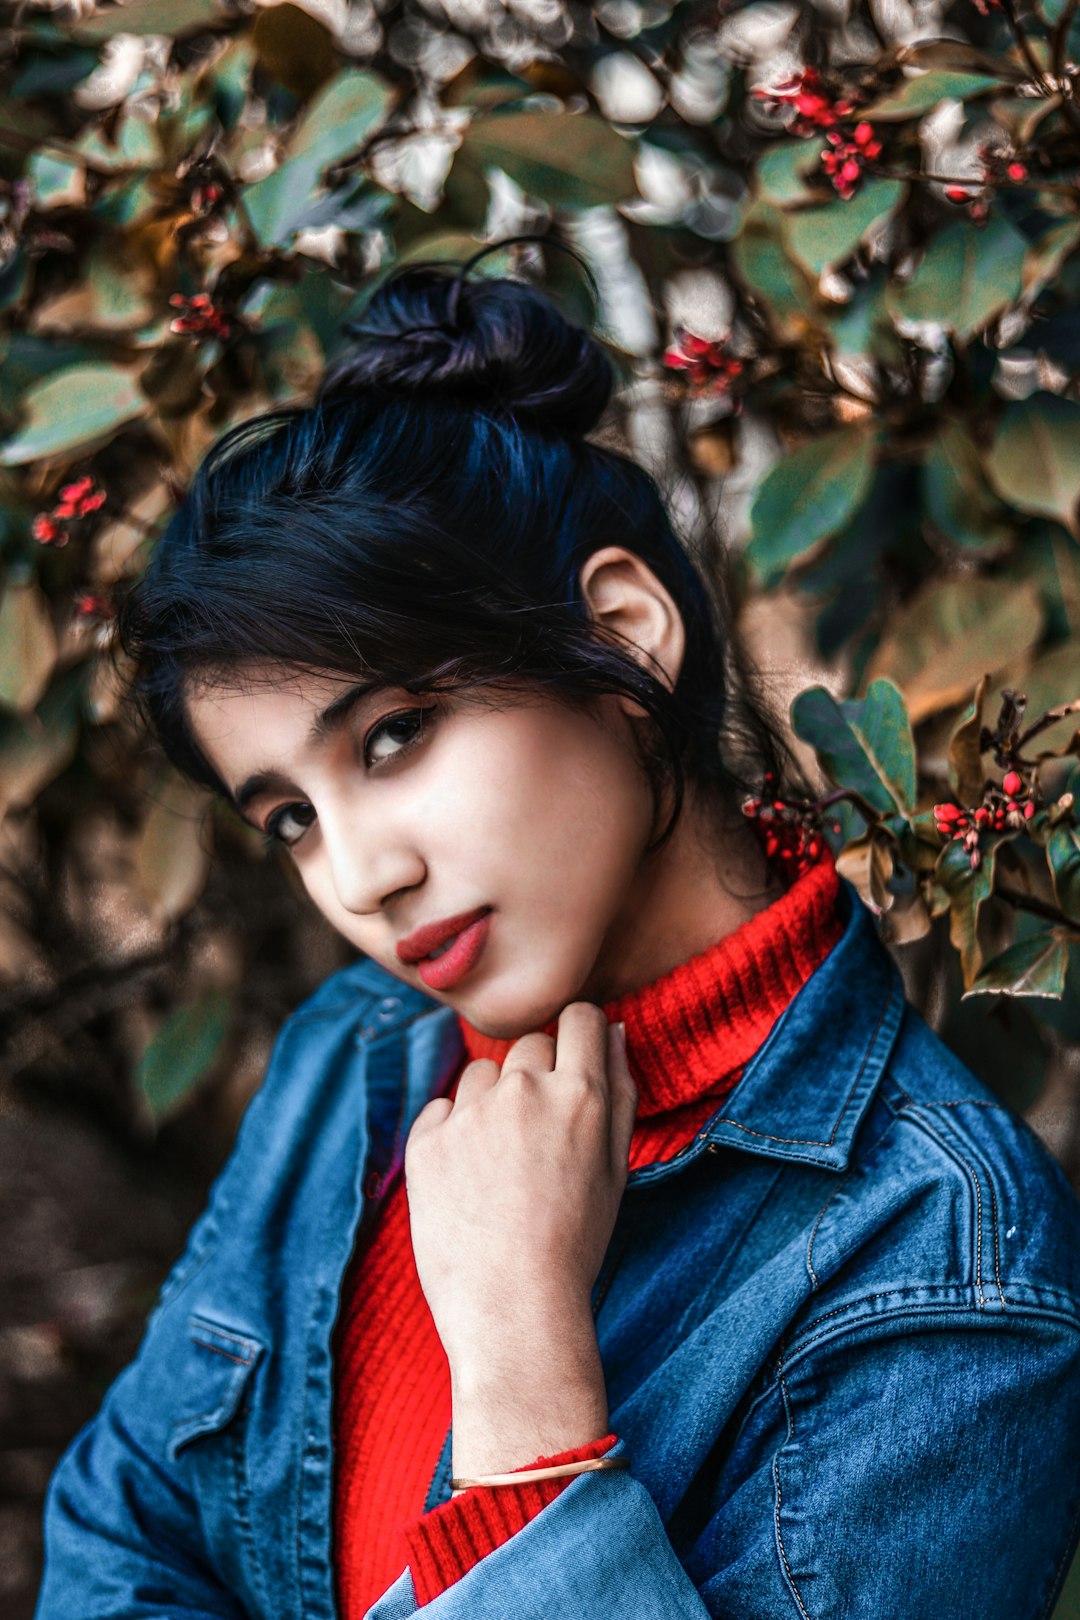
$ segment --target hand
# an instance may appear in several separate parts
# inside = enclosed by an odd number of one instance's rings
[[[420,1281],[450,1365],[455,1391],[455,1443],[460,1405],[476,1401],[489,1410],[520,1407],[524,1392],[532,1392],[534,1410],[549,1412],[546,1440],[557,1441],[552,1403],[576,1403],[584,1422],[606,1421],[606,1396],[597,1404],[596,1379],[603,1390],[590,1296],[611,1237],[628,1174],[628,1154],[638,1100],[621,1036],[597,1005],[575,1001],[562,1009],[556,1038],[535,1031],[516,1040],[502,1063],[475,1059],[461,1073],[454,1100],[435,1098],[419,1113],[406,1142],[405,1171],[413,1249]],[[552,1452],[596,1437],[589,1431],[548,1447]]]

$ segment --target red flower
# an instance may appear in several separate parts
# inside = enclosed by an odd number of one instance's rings
[[[75,597],[74,610],[77,618],[84,620],[96,619],[109,620],[114,616],[113,607],[108,597],[102,594],[88,592]]]
[[[196,185],[191,193],[191,205],[196,213],[202,215],[211,213],[224,196],[224,188],[216,182],[209,182],[204,184]]]
[[[680,329],[676,334],[673,346],[664,353],[663,362],[667,368],[685,373],[687,381],[695,392],[716,395],[729,392],[734,381],[744,370],[743,362],[726,351],[725,344],[729,340],[711,341]]]
[[[774,87],[755,86],[751,93],[757,99],[777,105],[787,105],[794,108],[796,115],[789,126],[793,133],[802,136],[812,135],[817,129],[831,129],[854,112],[854,102],[844,99],[835,99],[824,86],[815,68],[808,67],[792,78]]]
[[[170,323],[170,331],[175,334],[188,334],[200,337],[211,335],[224,339],[230,336],[232,329],[232,323],[219,307],[215,305],[208,294],[203,292],[188,297],[179,293],[171,294],[168,303],[184,312]]]
[[[59,504],[54,508],[53,516],[62,519],[85,516],[101,507],[107,498],[106,491],[102,488],[94,490],[94,479],[87,475],[75,482],[61,488]]]
[[[841,197],[847,200],[853,195],[867,162],[875,159],[880,155],[882,148],[871,123],[860,120],[848,140],[838,131],[831,131],[826,138],[830,147],[821,156],[822,169],[830,176],[834,187]]]
[[[45,545],[53,545],[61,547],[67,544],[69,535],[49,514],[39,513],[33,520],[31,531],[34,539]]]
[[[85,475],[79,479],[61,488],[58,501],[50,513],[39,513],[33,521],[31,533],[38,542],[60,547],[68,543],[69,533],[65,526],[73,520],[80,519],[99,509],[108,497],[104,487],[95,488],[95,481],[91,475]]]

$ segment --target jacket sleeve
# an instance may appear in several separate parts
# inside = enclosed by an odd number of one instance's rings
[[[631,1613],[639,1620],[863,1620],[869,1615],[917,1620],[1027,1620],[1050,1613],[1080,1528],[1080,1328],[1075,1316],[1016,1311],[985,1316],[957,1309],[937,1316],[925,1306],[920,1314],[882,1315],[792,1346],[755,1397],[703,1494],[701,1513],[688,1523],[685,1503],[676,1514],[676,1548],[645,1485],[631,1471],[583,1474],[517,1533],[421,1610],[433,1620],[598,1620]],[[408,1569],[364,1620],[401,1620],[417,1611]],[[633,1453],[625,1436],[609,1454]]]
[[[571,1476],[496,1488],[467,1489],[413,1521],[404,1531],[417,1601],[422,1605],[432,1601],[483,1557],[507,1541],[569,1485]],[[539,1457],[515,1471],[601,1458],[618,1439],[610,1434],[594,1442],[558,1453]]]
[[[227,1592],[209,1563],[203,1546],[196,1505],[159,1458],[149,1453],[124,1420],[125,1385],[139,1371],[134,1365],[114,1383],[96,1417],[83,1429],[61,1459],[50,1484],[45,1513],[45,1569],[34,1620],[195,1620],[245,1620],[245,1609]]]

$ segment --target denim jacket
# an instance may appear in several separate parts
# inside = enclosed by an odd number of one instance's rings
[[[854,890],[844,884],[845,930],[708,1122],[674,1159],[632,1171],[592,1300],[613,1429],[631,1468],[578,1475],[531,1522],[425,1607],[432,1620],[856,1620],[904,1614],[906,1620],[1024,1620],[1049,1613],[1076,1541],[1080,1485],[1080,1206],[1061,1171],[1027,1127],[950,1054],[906,1001],[898,972]],[[336,1614],[332,1571],[331,1336],[350,1253],[374,1216],[418,1110],[447,1087],[463,1048],[456,1014],[364,958],[332,976],[285,1024],[231,1155],[151,1315],[140,1351],[56,1467],[46,1508],[46,1569],[35,1620],[330,1620]],[[367,1612],[366,1620],[398,1620],[418,1610],[408,1567]],[[449,1498],[450,1434],[428,1488],[427,1509]]]

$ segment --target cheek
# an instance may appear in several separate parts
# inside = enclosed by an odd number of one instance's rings
[[[565,915],[568,896],[596,895],[624,883],[651,831],[652,804],[648,786],[624,743],[584,717],[531,709],[491,717],[499,724],[477,728],[462,767],[468,789],[462,802],[469,846],[485,857],[498,850],[500,867],[511,861],[514,871],[503,874],[518,886],[536,890],[535,903]]]

